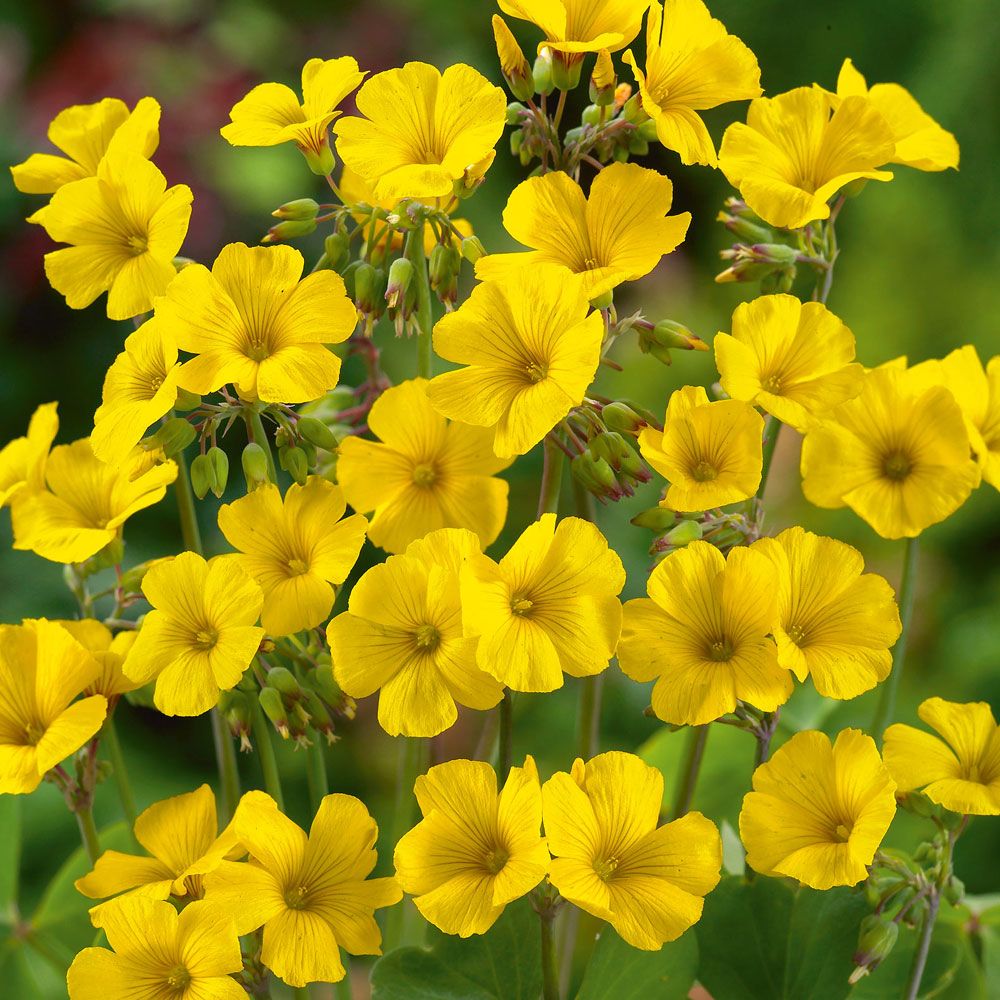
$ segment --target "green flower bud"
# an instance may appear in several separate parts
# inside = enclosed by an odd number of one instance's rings
[[[187,412],[196,408],[201,404],[201,396],[190,392],[181,388],[177,388],[177,396],[174,405],[174,409],[184,412]]]
[[[254,442],[249,442],[242,452],[241,460],[248,490],[251,491],[269,482],[269,473],[267,456],[262,447]]]
[[[480,259],[488,254],[481,240],[474,234],[463,239],[461,247],[461,256],[470,263],[474,264]]]
[[[308,219],[283,221],[271,227],[268,232],[261,240],[262,244],[278,243],[309,235],[315,231],[318,223],[314,219]]]
[[[634,94],[624,104],[621,117],[626,121],[634,125],[638,126],[649,120],[649,115],[643,110],[641,99],[641,94]]]
[[[273,217],[283,220],[290,220],[297,221],[311,219],[315,219],[319,211],[319,205],[313,198],[299,198],[284,204],[271,213]]]
[[[513,126],[519,124],[523,115],[527,110],[523,104],[515,101],[508,104],[506,112],[506,124]]]
[[[242,752],[249,752],[252,748],[249,737],[251,728],[252,712],[250,699],[247,694],[239,690],[223,691],[220,695],[218,706],[219,711],[228,725],[232,736],[240,739]]]
[[[612,157],[615,162],[623,163],[627,163],[631,154],[627,147],[618,145],[613,149]]]
[[[374,312],[379,283],[377,270],[371,263],[361,262],[354,275],[354,297],[358,310],[364,314],[370,314]]]
[[[279,454],[280,465],[282,469],[288,472],[299,485],[304,485],[307,481],[309,470],[309,464],[306,454],[301,447],[288,447],[280,449]]]
[[[604,406],[601,412],[602,420],[609,430],[631,435],[637,435],[648,423],[626,403],[616,401]]]
[[[743,215],[734,214],[724,211],[720,211],[717,217],[717,221],[722,222],[728,230],[738,237],[743,243],[750,244],[762,243],[766,244],[773,243],[776,237],[773,230]]]
[[[340,272],[349,259],[349,238],[346,233],[336,232],[326,237],[324,244],[324,249],[329,268]]]
[[[613,303],[613,290],[610,290],[590,301],[591,307],[596,310],[601,310],[610,308]]]
[[[215,498],[221,498],[227,487],[229,471],[229,460],[227,455],[221,448],[212,446],[206,454],[212,469],[212,477],[210,488]]]
[[[119,585],[124,593],[139,593],[143,579],[148,571],[158,560],[154,559],[139,564],[125,571],[120,578]]]
[[[327,424],[315,417],[306,416],[299,419],[296,425],[297,432],[304,440],[324,450],[333,451],[337,449],[337,439]]]
[[[880,963],[890,954],[898,939],[899,924],[878,914],[870,914],[861,921],[859,930],[858,947],[853,959],[856,966],[870,969]]]
[[[551,74],[554,87],[562,91],[572,91],[579,85],[583,64],[583,55],[576,53],[565,53],[557,51],[553,53]]]
[[[520,155],[524,141],[525,136],[523,131],[517,131],[510,134],[510,147],[512,155],[516,156]]]
[[[965,884],[953,875],[944,886],[944,897],[951,905],[956,906],[963,900],[965,893]]]
[[[564,139],[564,143],[567,147],[574,144],[583,137],[583,127],[576,127],[566,131]]]
[[[288,716],[281,693],[274,687],[266,686],[261,689],[258,698],[262,709],[275,727],[282,739],[288,739],[290,735]]]
[[[328,140],[324,140],[319,151],[300,147],[308,165],[314,174],[325,177],[331,174],[336,166],[336,162]]]
[[[350,262],[341,273],[345,284],[345,288],[347,296],[356,302],[357,296],[356,277],[364,262],[355,260]]]
[[[905,810],[923,818],[929,818],[936,815],[940,809],[924,793],[916,791],[909,791],[897,795],[898,805]]]
[[[656,121],[652,119],[643,122],[638,126],[637,133],[641,137],[648,142],[652,142],[657,141],[658,137]]]
[[[596,126],[600,123],[601,117],[601,109],[595,104],[591,104],[584,109],[581,118],[584,125]]]
[[[617,79],[609,49],[602,49],[597,56],[589,85],[589,96],[594,105],[607,106],[614,104]]]
[[[646,138],[642,136],[639,130],[635,130],[629,138],[628,147],[630,154],[637,155],[648,155],[650,146],[649,142]]]
[[[682,520],[664,536],[664,541],[672,547],[681,547],[703,538],[703,528],[700,522],[691,520]]]
[[[530,66],[514,36],[503,19],[498,15],[494,15],[492,21],[495,42],[503,76],[514,95],[523,102],[531,98],[534,92],[534,82]]]
[[[196,497],[200,500],[205,498],[214,485],[214,472],[210,461],[207,455],[200,454],[195,457],[191,463],[189,471],[192,489]]]
[[[181,452],[196,439],[196,430],[185,418],[175,417],[168,420],[152,437],[167,457],[171,457]]]
[[[551,50],[546,47],[536,58],[533,68],[534,91],[540,95],[549,95],[554,88],[552,77],[552,63]]]
[[[277,689],[286,699],[297,700],[303,697],[303,690],[292,672],[284,667],[274,667],[268,671],[267,676],[268,685]]]
[[[429,264],[430,287],[436,291],[443,287],[447,287],[458,274],[461,263],[461,257],[456,247],[440,244],[436,244],[431,252]]]
[[[630,523],[635,526],[651,530],[660,535],[672,528],[677,522],[677,518],[674,512],[661,506],[657,506],[640,513],[631,519]]]
[[[572,460],[570,468],[573,475],[583,487],[599,498],[618,500],[624,495],[613,469],[605,459],[597,457],[589,452],[584,452]]]
[[[398,257],[392,264],[389,270],[385,298],[389,308],[398,308],[405,297],[406,292],[410,286],[414,273],[414,267],[411,261],[405,257]]]

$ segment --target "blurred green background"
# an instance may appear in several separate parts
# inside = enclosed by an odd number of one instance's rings
[[[320,187],[293,148],[233,149],[217,135],[231,105],[258,81],[281,80],[294,84],[307,57],[352,54],[372,72],[416,58],[438,64],[468,61],[499,82],[489,22],[495,6],[487,0],[53,0],[31,3],[0,1],[0,157],[8,164],[44,149],[46,124],[61,107],[114,95],[130,102],[151,93],[164,107],[158,164],[171,182],[192,185],[196,205],[185,254],[208,263],[229,240],[257,241],[267,228],[269,210],[292,198],[316,194]],[[1000,261],[995,208],[998,201],[1000,38],[995,0],[841,0],[836,4],[779,0],[714,0],[711,11],[758,54],[767,94],[816,81],[832,88],[843,57],[851,56],[870,81],[900,81],[960,140],[962,171],[927,175],[899,167],[894,183],[869,187],[840,217],[841,256],[830,304],[856,333],[860,360],[871,365],[903,353],[922,361],[972,341],[985,360],[1000,350],[995,300]],[[63,442],[88,434],[104,374],[131,326],[106,320],[102,302],[83,312],[71,312],[45,282],[41,259],[49,244],[44,232],[23,222],[39,200],[17,193],[8,179],[0,184],[0,443],[23,433],[30,413],[41,402],[59,399]],[[913,723],[918,702],[931,694],[1000,705],[1000,496],[984,485],[956,516],[925,533],[916,614],[898,718]],[[751,289],[712,283],[727,234],[713,219],[729,190],[720,172],[681,166],[675,155],[655,147],[646,163],[668,174],[675,183],[675,208],[695,215],[687,243],[619,298],[620,314],[641,307],[650,318],[676,318],[709,341]],[[208,719],[173,720],[123,705],[121,726],[140,805],[191,789],[214,774]],[[795,522],[861,547],[871,568],[897,583],[902,545],[883,541],[849,512],[818,511],[804,502],[799,485],[796,435],[784,433],[768,493],[768,521],[774,532]],[[328,756],[333,788],[362,796],[386,827],[390,815],[396,751],[366,703]],[[75,610],[58,566],[10,549],[9,517],[0,514],[0,617],[69,616]],[[29,909],[77,839],[72,822],[54,789],[46,787],[26,801],[22,896]],[[713,383],[712,354],[678,354],[671,369],[637,353],[632,342],[620,344],[614,355],[624,372],[602,371],[600,392],[634,398],[661,412],[671,389],[685,383]],[[574,753],[575,683],[553,696],[521,696],[516,706],[516,752],[537,755],[543,775],[569,767]],[[683,740],[643,716],[649,692],[610,670],[601,737],[602,748],[634,749],[648,740],[652,758],[669,765]],[[735,820],[753,759],[749,737],[726,730],[709,741],[709,774],[695,803],[715,818]],[[627,521],[657,500],[655,481],[631,501],[600,510],[600,523],[630,571],[626,597],[643,594],[650,536]],[[1000,892],[1000,821],[974,822],[959,850],[958,871],[972,893]],[[467,213],[489,249],[507,248],[499,212],[522,170],[503,150]],[[169,500],[128,522],[129,562],[171,553],[179,546],[175,511]],[[872,699],[822,704],[808,689],[797,695],[785,716],[833,731],[871,718]],[[528,456],[509,471],[512,509],[499,551],[535,516],[538,456]],[[435,745],[438,757],[471,756],[483,719],[466,716]],[[294,818],[307,821],[302,762],[286,751],[281,757]],[[412,348],[379,329],[391,374],[400,379],[412,374]],[[708,114],[714,137],[745,109],[735,104]],[[99,821],[116,819],[114,792],[108,785],[98,803]],[[207,502],[201,510],[211,551],[223,549]],[[900,843],[912,839],[913,827],[901,818],[890,835]],[[534,45],[532,28],[514,24],[528,51]],[[256,763],[245,759],[247,783],[257,783]]]

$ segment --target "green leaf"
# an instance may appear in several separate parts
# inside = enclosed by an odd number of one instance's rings
[[[374,965],[371,976],[372,1000],[538,1000],[542,987],[539,919],[526,898],[508,906],[499,920],[487,934],[464,939],[431,930],[429,948],[401,948],[388,953]]]
[[[698,978],[715,1000],[796,1000],[841,1000],[848,996],[859,922],[868,909],[862,893],[840,888],[822,892],[805,888],[795,889],[786,881],[760,877],[749,883],[738,877],[727,878],[706,898],[705,912],[695,928],[700,951]]]
[[[695,980],[698,966],[698,944],[693,931],[689,931],[676,941],[664,945],[659,951],[653,952],[638,950],[625,943],[612,928],[607,927],[600,935],[588,965],[576,1000],[647,1000],[651,997],[661,1000],[685,1000]]]
[[[0,796],[0,830],[4,831],[0,839],[0,926],[9,925],[16,919],[21,840],[21,799],[15,795]]]
[[[45,959],[32,950],[26,942],[20,939],[10,938],[5,939],[0,935],[0,996],[36,1000],[59,1000],[66,997],[65,974],[58,971]]]

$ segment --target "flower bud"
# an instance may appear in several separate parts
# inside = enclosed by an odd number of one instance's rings
[[[337,439],[328,425],[318,418],[310,416],[300,417],[296,425],[297,433],[306,441],[324,450],[333,451],[337,449]]]
[[[184,412],[187,412],[196,408],[201,404],[201,396],[178,387],[176,399],[174,403],[174,409]]]
[[[632,435],[637,435],[641,429],[647,426],[647,422],[626,403],[616,401],[604,406],[601,412],[601,416],[605,425],[610,430]]]
[[[850,979],[852,983],[856,982],[880,963],[890,954],[898,939],[899,924],[879,914],[870,914],[860,922],[858,946],[853,958],[856,968]]]
[[[595,104],[591,104],[586,107],[582,113],[581,120],[584,125],[595,127],[601,122],[601,108]]]
[[[630,523],[635,526],[651,530],[658,534],[662,534],[672,528],[677,522],[677,517],[675,513],[667,508],[657,506],[640,513],[631,519]]]
[[[657,141],[658,137],[657,124],[654,119],[650,119],[638,126],[637,134],[648,142],[652,142]]]
[[[502,73],[511,91],[519,101],[528,101],[535,93],[535,84],[531,68],[514,36],[504,20],[498,15],[494,14],[492,20],[493,32]]]
[[[205,453],[211,466],[212,476],[210,483],[210,488],[215,498],[221,498],[227,486],[229,471],[229,460],[227,455],[221,448],[213,446]]]
[[[548,47],[544,47],[536,58],[533,67],[533,79],[535,92],[546,97],[554,88],[552,77],[552,53]]]
[[[268,232],[261,240],[261,244],[267,244],[283,242],[310,234],[316,230],[317,224],[315,218],[309,219],[283,221],[271,227]]]
[[[375,307],[375,301],[379,284],[377,270],[373,265],[367,262],[361,262],[354,274],[354,300],[360,313],[367,315],[373,312]]]
[[[598,54],[591,78],[589,92],[591,101],[597,106],[608,106],[614,102],[617,79],[610,53],[607,49],[602,49]]]
[[[329,268],[336,271],[341,272],[349,258],[349,238],[346,233],[336,232],[326,237],[324,244],[324,248]]]
[[[798,258],[798,251],[788,245],[772,243],[761,243],[750,246],[740,244],[719,254],[722,259],[734,261],[728,268],[717,276],[714,280],[718,283],[741,282],[756,282],[776,272],[793,268]]]
[[[262,709],[275,727],[282,739],[288,739],[290,735],[289,722],[284,702],[280,692],[274,687],[266,686],[261,689],[258,698]]]
[[[649,154],[649,141],[641,134],[640,130],[636,129],[629,138],[628,145],[629,154],[643,156]]]
[[[944,897],[948,902],[954,906],[959,905],[964,897],[965,893],[965,887],[964,882],[952,875],[944,886]]]
[[[740,239],[744,243],[774,243],[775,235],[772,229],[752,220],[744,215],[736,215],[723,210],[719,212],[716,220],[724,224],[726,228]]]
[[[626,121],[634,125],[639,126],[648,120],[650,116],[645,112],[643,108],[640,94],[633,94],[624,104],[622,110],[622,118]]]
[[[398,257],[392,264],[389,270],[385,298],[389,308],[398,308],[403,300],[407,290],[410,286],[414,273],[413,263],[407,257]]]
[[[300,146],[298,147],[303,154],[309,167],[314,174],[325,177],[332,173],[337,164],[327,138],[325,137],[319,150]]]
[[[119,585],[122,591],[127,594],[132,593],[139,593],[142,582],[148,570],[160,561],[160,559],[154,559],[139,564],[125,571],[120,578]]]
[[[284,204],[271,213],[273,217],[283,220],[292,220],[297,221],[311,219],[315,219],[319,211],[319,204],[312,198],[300,198]]]
[[[235,689],[221,692],[218,704],[218,709],[228,725],[232,736],[240,739],[242,752],[249,752],[252,748],[249,737],[251,726],[251,704],[247,694]]]
[[[624,493],[611,466],[605,459],[596,457],[586,450],[573,459],[570,466],[572,474],[583,487],[600,499],[620,500]]]
[[[591,301],[591,307],[596,310],[600,310],[609,309],[613,304],[613,290],[609,290]]]
[[[196,432],[193,426],[184,418],[175,417],[168,420],[153,436],[156,445],[162,449],[165,456],[170,457],[181,452],[195,440]]]
[[[192,489],[198,500],[204,499],[213,487],[214,481],[214,475],[211,462],[206,454],[198,454],[191,463],[189,471]]]
[[[254,442],[249,442],[242,452],[241,460],[248,490],[251,491],[269,482],[269,473],[267,456],[262,447]]]
[[[476,235],[471,235],[464,238],[461,245],[461,254],[464,259],[470,263],[474,264],[487,254],[485,247],[480,239]]]
[[[305,707],[309,717],[309,725],[318,732],[323,734],[328,745],[333,745],[337,740],[332,717],[324,704],[313,690],[305,689]]]
[[[521,154],[525,136],[524,135],[523,131],[517,131],[510,134],[510,147],[512,155],[517,156]]]
[[[663,537],[663,541],[671,547],[682,547],[703,538],[703,527],[699,521],[689,520],[681,520],[678,524],[667,532]]]
[[[286,447],[279,450],[279,460],[281,468],[290,474],[299,485],[304,485],[308,477],[308,460],[306,454],[301,447]]]
[[[583,54],[555,51],[552,57],[552,80],[555,88],[561,91],[571,91],[579,85],[583,64]]]
[[[512,102],[508,104],[506,112],[506,124],[512,126],[516,126],[520,124],[523,115],[527,110],[524,105],[518,102]]]
[[[620,112],[632,96],[633,89],[631,85],[627,83],[620,83],[616,88],[614,98],[614,108],[616,113]]]
[[[297,700],[303,697],[303,691],[294,674],[286,668],[278,666],[269,670],[267,674],[268,685],[277,689],[285,699]]]
[[[628,163],[630,152],[627,146],[618,145],[613,148],[612,158],[615,162],[624,163]]]
[[[940,809],[924,793],[916,791],[910,791],[897,794],[897,803],[902,809],[924,818],[929,818],[936,815]]]

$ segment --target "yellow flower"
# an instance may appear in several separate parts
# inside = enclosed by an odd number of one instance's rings
[[[427,398],[427,382],[419,378],[386,390],[372,406],[368,419],[369,430],[380,439],[379,443],[349,436],[340,445],[336,474],[348,501],[356,511],[375,511],[368,533],[373,543],[391,552],[401,552],[411,542],[443,527],[466,528],[476,533],[483,548],[494,541],[503,527],[507,512],[508,484],[494,475],[511,464],[511,459],[499,459],[492,453],[493,430],[446,420],[432,408]]]
[[[688,386],[671,393],[662,432],[652,427],[644,428],[638,438],[642,457],[671,484],[661,505],[680,511],[700,511],[741,501],[756,495],[762,472],[762,448],[763,420],[752,406],[740,400],[710,401],[703,387]]]
[[[166,799],[152,805],[137,817],[134,827],[135,837],[149,856],[127,854],[113,850],[104,851],[90,872],[75,882],[76,889],[91,900],[118,897],[112,904],[99,905],[90,911],[95,926],[104,926],[105,915],[127,899],[143,898],[166,900],[171,896],[198,899],[203,895],[203,876],[214,869],[238,844],[231,826],[219,834],[215,795],[205,783],[195,791]]]
[[[142,686],[124,675],[123,665],[137,638],[137,632],[133,630],[124,630],[113,636],[110,629],[101,622],[94,619],[75,620],[61,620],[57,623],[65,629],[89,652],[99,665],[100,671],[92,683],[88,685],[86,692],[103,695],[112,707],[119,696]]]
[[[475,657],[480,668],[513,690],[544,692],[562,687],[564,672],[579,678],[602,673],[614,653],[621,630],[622,610],[618,596],[625,582],[625,572],[620,559],[594,524],[575,517],[564,518],[556,527],[556,514],[547,514],[527,528],[499,563],[481,555],[471,561],[462,576],[462,613],[466,635],[480,636]]]
[[[36,492],[44,488],[45,468],[52,443],[58,430],[57,402],[38,406],[30,419],[27,435],[10,441],[0,451],[0,508],[8,504],[20,490],[26,487],[31,492]]]
[[[367,519],[358,513],[344,519],[346,504],[342,490],[319,476],[309,476],[305,485],[291,484],[283,500],[276,485],[267,484],[219,510],[218,526],[229,543],[243,553],[234,560],[257,582],[263,593],[262,627],[269,635],[280,636],[317,627],[329,616],[335,597],[334,584],[343,584],[357,559],[366,534]]]
[[[136,643],[123,667],[127,677],[143,685],[156,677],[154,704],[166,715],[197,716],[215,707],[221,690],[229,690],[238,683],[258,649],[265,630],[256,626],[263,600],[259,585],[230,557],[217,557],[207,562],[194,552],[186,552],[153,566],[143,578],[142,591],[154,610],[145,615]]]
[[[598,369],[605,325],[599,312],[589,313],[589,300],[582,279],[573,279],[554,265],[538,265],[514,272],[505,281],[480,283],[458,310],[443,317],[434,328],[434,348],[441,357],[468,367],[433,378],[426,391],[433,406],[446,417],[473,425],[495,428],[493,451],[502,458],[527,453],[575,406],[580,404]]]
[[[658,139],[667,148],[677,152],[685,164],[698,163],[716,167],[717,160],[714,142],[698,112],[729,102],[757,98],[761,94],[760,71],[756,57],[740,39],[727,33],[725,26],[711,16],[702,0],[666,0],[662,5],[654,0],[649,6],[645,71],[640,70],[630,50],[623,58],[632,68],[640,88],[643,110],[655,121]]]
[[[7,625],[0,627],[0,794],[27,794],[36,789],[47,772],[79,749],[99,731],[105,719],[108,701],[102,696],[94,695],[75,700],[93,682],[99,671],[98,663],[66,630],[54,622],[42,619],[26,622],[20,626]]]
[[[875,169],[891,160],[895,146],[889,125],[864,97],[846,97],[834,110],[829,96],[817,88],[801,87],[772,98],[759,98],[751,103],[746,124],[734,123],[724,133],[718,164],[752,210],[771,225],[793,229],[830,216],[829,200],[851,182],[862,179],[890,181],[893,173]]]
[[[552,172],[523,181],[512,193],[502,216],[506,230],[516,239],[534,250],[525,252],[486,255],[476,263],[477,278],[488,280],[510,279],[518,268],[543,263],[555,264],[583,276],[587,297],[595,300],[624,281],[632,281],[652,272],[662,257],[676,248],[683,240],[691,219],[690,213],[668,216],[672,200],[672,184],[667,177],[638,165],[614,163],[600,172],[592,183],[589,200],[576,181],[564,172]]]
[[[328,168],[318,171],[327,174],[333,165],[328,136],[330,123],[342,113],[337,109],[342,101],[360,85],[366,74],[351,56],[327,60],[312,58],[303,67],[301,78],[303,99],[301,103],[293,90],[283,84],[268,82],[255,87],[233,107],[230,113],[231,123],[221,128],[221,134],[232,146],[272,146],[293,140],[311,163]]]
[[[602,49],[617,51],[629,44],[639,32],[643,15],[649,5],[649,0],[605,0],[599,4],[588,0],[498,0],[499,7],[506,14],[535,24],[546,36],[546,41],[539,43],[539,51],[545,47],[567,54],[597,52]]]
[[[84,178],[97,176],[101,159],[108,150],[118,149],[150,158],[157,148],[160,106],[152,97],[143,97],[131,112],[123,101],[116,98],[106,98],[94,104],[72,106],[58,113],[49,125],[48,138],[65,156],[35,153],[22,163],[10,168],[14,183],[18,190],[30,194],[52,194],[65,184]]]
[[[1000,815],[1000,733],[989,704],[981,702],[960,704],[933,697],[919,705],[918,716],[941,735],[943,739],[904,724],[894,724],[887,729],[884,739],[884,760],[901,793],[920,788],[934,802],[955,813],[979,815]]]
[[[715,356],[723,388],[730,397],[755,403],[779,420],[803,432],[815,418],[825,416],[838,404],[860,394],[864,373],[862,365],[855,363],[855,337],[843,322],[819,302],[802,303],[793,295],[775,294],[763,296],[738,306],[732,317],[732,335],[719,332],[714,341]]]
[[[237,243],[224,246],[210,270],[201,265],[190,265],[181,271],[157,306],[156,315],[175,338],[178,347],[197,356],[181,366],[179,384],[193,393],[207,394],[233,382],[243,398],[268,402],[298,403],[317,398],[337,384],[341,361],[324,345],[346,341],[354,329],[358,318],[339,274],[325,269],[300,280],[305,261],[299,251],[287,246],[252,247]]]
[[[973,452],[981,468],[982,478],[1000,490],[1000,356],[990,359],[985,370],[974,345],[965,345],[940,360],[935,359],[918,364],[909,370],[908,379],[913,385],[925,390],[941,384],[951,392],[963,413]]]
[[[541,835],[542,799],[535,760],[527,756],[523,768],[511,768],[503,789],[498,795],[497,777],[489,763],[457,759],[434,767],[416,779],[414,791],[424,818],[396,844],[394,859],[397,878],[403,890],[412,894],[419,913],[445,933],[463,937],[488,932],[509,903],[531,891],[547,874],[550,859],[545,840]]]
[[[863,574],[864,564],[861,553],[847,544],[793,527],[774,538],[759,539],[752,547],[773,559],[778,572],[778,617],[773,634],[777,645],[779,664],[793,672],[801,682],[811,675],[817,691],[826,698],[849,699],[871,689],[888,676],[892,663],[890,649],[901,633],[901,624],[893,590],[884,578],[875,574]]]
[[[117,538],[124,522],[135,513],[160,501],[178,473],[172,460],[139,472],[138,463],[143,459],[137,450],[120,463],[106,464],[95,457],[89,439],[81,439],[71,444],[58,446],[51,451],[45,469],[46,490],[22,490],[12,501],[12,519],[16,549],[33,551],[44,558],[61,563],[83,562]]]
[[[314,981],[337,982],[345,975],[338,948],[355,955],[380,954],[381,936],[373,911],[397,903],[403,894],[393,878],[367,878],[376,863],[377,826],[362,803],[352,796],[337,794],[324,796],[308,834],[279,812],[274,800],[260,791],[244,794],[234,821],[237,837],[252,857],[248,863],[224,862],[206,878],[207,900],[233,916],[239,935],[264,927],[261,962],[290,986],[300,987]]]
[[[867,870],[895,814],[895,785],[872,739],[855,728],[841,731],[832,747],[829,737],[815,730],[797,733],[753,773],[753,791],[745,795],[739,821],[740,835],[747,852],[747,863],[760,874],[791,877],[815,889],[828,889],[838,885],[854,885],[867,877]]]
[[[148,159],[119,147],[111,149],[101,160],[96,175],[63,185],[34,217],[53,240],[71,245],[45,255],[45,269],[48,280],[74,310],[87,307],[103,293],[108,291],[107,314],[110,319],[128,319],[151,309],[155,298],[163,294],[176,273],[173,261],[184,241],[191,212],[192,192],[185,184],[167,188],[164,176]]]
[[[179,913],[167,902],[136,897],[123,901],[106,915],[103,928],[113,951],[103,948],[86,948],[77,955],[67,973],[69,1000],[161,1000],[166,997],[182,1000],[246,1000],[246,990],[230,975],[243,970],[243,958],[232,920],[223,918],[216,908],[204,902],[192,903]]]
[[[866,374],[861,395],[838,406],[827,421],[810,429],[804,440],[801,461],[804,494],[811,503],[828,508],[850,507],[884,538],[915,537],[930,525],[940,522],[961,506],[979,481],[979,469],[970,456],[969,439],[962,413],[952,394],[942,386],[922,390],[910,373],[895,369],[879,368]]]
[[[456,703],[483,711],[496,705],[502,699],[502,685],[476,667],[476,639],[463,635],[459,574],[463,565],[480,551],[476,536],[464,529],[441,529],[411,543],[405,552],[369,569],[350,592],[349,610],[336,617],[327,628],[337,683],[350,697],[361,698],[380,690],[378,719],[388,734],[427,737],[446,731],[457,719]]]
[[[735,548],[725,557],[709,543],[697,541],[669,555],[653,571],[646,586],[649,598],[627,601],[618,658],[622,671],[637,682],[656,681],[652,694],[652,706],[658,718],[675,725],[702,725],[734,711],[739,700],[770,713],[787,700],[793,689],[791,674],[779,662],[775,645],[768,636],[776,624],[779,577],[773,563],[756,549]]]
[[[907,90],[898,84],[890,83],[875,84],[869,88],[864,77],[854,66],[850,59],[845,59],[838,78],[836,97],[841,100],[851,96],[866,98],[872,107],[881,114],[888,124],[895,143],[895,152],[889,161],[925,171],[938,171],[958,168],[960,153],[956,139],[929,116]]]
[[[335,124],[338,152],[344,163],[372,185],[377,199],[451,197],[454,183],[484,160],[493,160],[495,146],[504,131],[507,101],[504,93],[471,67],[463,64],[451,66],[442,75],[434,66],[413,61],[403,67],[376,74],[364,83],[356,98],[360,117],[344,117]]]
[[[639,949],[656,951],[666,942],[675,940],[702,917],[703,897],[719,883],[722,860],[721,838],[715,825],[699,812],[689,812],[679,820],[657,827],[663,799],[663,776],[632,753],[608,752],[585,763],[578,757],[570,774],[558,772],[543,785],[544,826],[552,855],[550,880],[565,899],[609,923],[626,942]]]
[[[102,462],[113,463],[121,461],[145,434],[148,428],[171,410],[177,399],[178,355],[176,344],[161,319],[151,318],[125,339],[125,350],[118,355],[105,376],[101,405],[94,415],[94,430],[90,438],[94,453]]]

